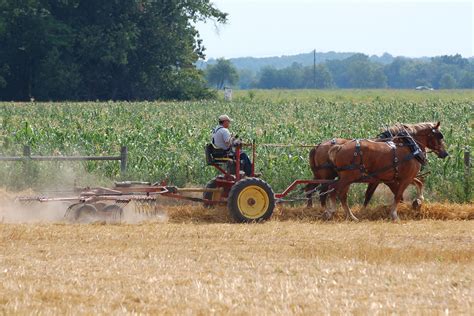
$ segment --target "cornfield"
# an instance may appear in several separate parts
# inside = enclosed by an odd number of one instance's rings
[[[472,132],[473,126],[474,91],[437,92],[387,91],[241,91],[236,94],[233,101],[158,102],[22,103],[0,103],[0,156],[21,155],[23,145],[29,145],[34,155],[103,155],[118,154],[122,145],[128,147],[130,159],[126,175],[120,175],[120,166],[114,162],[63,163],[42,162],[27,166],[17,162],[1,163],[0,168],[0,186],[19,188],[42,188],[47,184],[65,182],[65,174],[71,174],[74,181],[87,184],[105,183],[121,177],[133,180],[156,181],[164,179],[176,185],[196,184],[203,185],[215,175],[214,168],[206,168],[203,149],[210,137],[210,130],[216,125],[217,115],[224,113],[229,114],[234,120],[231,130],[247,141],[255,140],[257,144],[269,143],[288,144],[315,144],[334,137],[355,138],[374,138],[386,127],[399,122],[412,123],[427,121],[440,121],[450,155],[445,161],[430,155],[427,170],[426,197],[433,201],[470,202],[473,196],[465,187],[468,180],[465,176],[463,157],[466,146],[472,147],[474,143]],[[280,191],[295,178],[311,178],[308,162],[309,148],[271,148],[257,147],[257,168],[276,191]],[[352,198],[356,198],[362,191],[355,189]]]
[[[117,162],[0,162],[0,314],[289,314],[473,314],[474,207],[472,192],[466,189],[473,176],[465,176],[463,157],[464,148],[472,145],[474,92],[340,91],[251,91],[237,93],[233,101],[62,103],[0,103],[0,155],[21,157],[23,145],[29,145],[33,155],[116,155],[123,144],[129,149],[129,165],[124,175]],[[143,219],[129,209],[132,220],[110,225],[99,222],[92,224],[68,224],[63,220],[64,204],[19,205],[13,201],[17,195],[31,195],[43,190],[63,189],[73,185],[105,185],[117,179],[157,181],[165,179],[176,185],[203,185],[215,175],[215,168],[206,168],[203,147],[209,141],[211,129],[220,113],[226,113],[235,119],[231,130],[246,140],[254,140],[259,144],[313,144],[335,137],[375,137],[385,126],[400,122],[440,121],[450,155],[445,161],[430,155],[425,197],[431,201],[415,212],[408,204],[400,205],[401,224],[387,222],[389,207],[378,204],[365,209],[354,206],[361,223],[346,222],[339,213],[334,221],[322,222],[322,209],[279,205],[269,222],[259,224],[230,224],[230,217],[223,207],[210,209],[192,204],[163,205],[163,216]],[[295,179],[311,177],[307,159],[309,148],[258,146],[257,168],[277,192]],[[351,198],[359,200],[363,187],[357,185]]]

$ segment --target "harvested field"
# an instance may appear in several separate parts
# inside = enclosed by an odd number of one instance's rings
[[[399,217],[403,220],[420,220],[424,219],[441,220],[470,220],[474,219],[474,204],[436,203],[425,203],[420,210],[414,211],[409,204],[401,203],[398,207],[398,211]],[[214,209],[209,209],[201,207],[176,206],[166,208],[166,213],[169,221],[175,223],[189,222],[200,223],[226,223],[233,222],[225,207]],[[319,207],[309,209],[304,206],[293,207],[280,205],[275,210],[273,215],[270,220],[279,222],[284,221],[292,221],[309,222],[322,221],[321,217],[323,210]],[[357,205],[352,208],[356,216],[363,221],[373,221],[384,220],[389,221],[390,218],[389,213],[390,207],[382,205],[369,207],[365,209]],[[334,217],[334,221],[344,221],[344,212],[340,206]]]
[[[230,224],[225,211],[188,206],[171,207],[168,211],[168,222],[146,222],[139,224],[104,225],[100,224],[70,225],[61,223],[39,224],[0,224],[0,314],[26,313],[117,313],[126,312],[172,314],[304,314],[327,313],[418,313],[469,314],[474,309],[474,222],[459,220],[438,221],[421,218],[455,218],[453,214],[460,214],[465,218],[472,218],[473,205],[458,205],[450,208],[445,204],[426,204],[418,216],[419,220],[403,220],[398,224],[380,220],[365,220],[359,223],[345,222],[339,219],[325,223],[317,219],[318,210],[311,212],[302,208],[279,209],[271,221],[261,224]],[[375,219],[375,207],[360,218]],[[409,217],[408,207],[401,209],[402,218]]]

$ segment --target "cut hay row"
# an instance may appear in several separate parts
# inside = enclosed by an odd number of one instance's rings
[[[399,209],[399,215],[402,220],[421,220],[425,219],[436,220],[474,220],[474,204],[434,203],[425,203],[419,211],[413,210],[409,204],[400,204]],[[188,222],[211,223],[229,223],[233,222],[226,208],[209,209],[199,206],[193,206],[186,205],[182,206],[168,207],[164,210],[166,212],[169,222],[177,223]],[[309,209],[303,206],[296,207],[286,206],[278,206],[272,216],[271,221],[300,221],[307,222],[322,221],[322,216],[323,210],[320,208],[313,208]],[[363,209],[357,204],[353,209],[357,217],[362,221],[367,221],[390,220],[389,212],[390,206],[376,206]],[[334,218],[335,221],[345,221],[343,210],[340,208]]]
[[[200,223],[234,223],[226,207],[207,208],[195,203],[181,202],[164,198],[157,201],[161,211],[157,217],[146,216],[136,213],[136,206],[132,203],[126,207],[123,222],[128,223],[151,222],[155,221],[177,223],[195,222]],[[20,192],[13,192],[0,188],[0,222],[56,222],[64,220],[63,216],[66,208],[66,204],[60,203],[53,204],[36,202],[29,205],[22,205],[15,202],[15,198],[22,195],[38,195],[31,190]],[[424,203],[420,210],[413,210],[409,204],[403,203],[399,204],[399,215],[402,220],[421,220],[425,219],[436,220],[474,220],[474,203],[459,204],[453,203],[434,203]],[[300,221],[305,222],[322,221],[322,215],[323,211],[321,207],[307,208],[303,206],[290,206],[282,204],[276,207],[271,221]],[[370,206],[364,209],[359,205],[355,205],[352,210],[361,221],[389,220],[389,205]],[[344,221],[343,209],[339,208],[334,218],[335,221]]]

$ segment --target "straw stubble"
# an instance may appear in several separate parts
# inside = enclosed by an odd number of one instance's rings
[[[0,313],[96,313],[127,312],[173,314],[273,314],[358,313],[388,313],[437,312],[468,313],[473,307],[474,244],[473,239],[474,223],[470,221],[408,221],[397,224],[381,221],[357,223],[289,220],[285,221],[276,220],[261,224],[203,223],[188,221],[131,225],[74,225],[54,224],[32,225],[0,224]]]

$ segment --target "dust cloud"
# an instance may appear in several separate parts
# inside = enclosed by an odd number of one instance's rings
[[[113,182],[87,172],[81,167],[75,166],[75,167],[59,165],[57,170],[52,170],[50,166],[44,170],[42,168],[42,174],[47,174],[48,177],[41,176],[36,179],[34,187],[39,189],[30,189],[18,191],[14,191],[9,187],[0,187],[0,223],[92,223],[96,222],[115,223],[136,224],[148,221],[166,221],[167,217],[165,209],[155,207],[146,209],[136,203],[132,202],[126,205],[120,204],[123,209],[122,215],[112,220],[110,216],[104,216],[104,212],[99,212],[94,216],[87,216],[83,217],[78,221],[72,220],[70,216],[65,217],[67,209],[77,201],[59,202],[41,202],[33,199],[30,201],[22,201],[20,197],[78,197],[80,191],[74,188],[101,187],[113,187]],[[115,203],[111,201],[108,205]]]
[[[0,223],[23,223],[27,224],[44,223],[76,223],[70,218],[65,216],[68,208],[73,202],[51,202],[29,201],[20,201],[20,197],[38,197],[38,194],[30,190],[18,192],[11,192],[4,188],[0,188]],[[99,222],[110,223],[137,224],[145,222],[154,221],[164,222],[168,220],[167,212],[165,207],[159,208],[154,207],[151,211],[134,202],[131,202],[123,208],[123,212],[120,217],[112,221],[99,215],[83,218],[77,223],[92,223]]]

